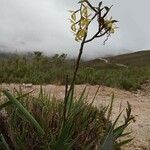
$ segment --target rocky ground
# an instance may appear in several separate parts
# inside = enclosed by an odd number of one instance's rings
[[[128,130],[133,131],[132,137],[136,137],[134,139],[130,145],[124,147],[123,150],[150,150],[150,83],[146,83],[148,84],[143,85],[142,89],[135,92],[131,92],[114,88],[107,87],[103,86],[100,87],[99,91],[96,96],[94,104],[97,106],[103,105],[107,105],[110,102],[112,93],[116,94],[115,95],[115,98],[113,110],[113,116],[117,116],[119,112],[123,109],[125,109],[127,105],[127,100],[132,106],[132,112],[135,117],[135,122],[130,125],[128,129]],[[42,87],[51,94],[53,94],[57,97],[59,98],[63,98],[64,96],[64,86],[50,85],[46,85]],[[93,97],[98,87],[98,86],[94,85],[96,86],[87,85],[87,91],[89,91],[88,100],[90,101]],[[35,94],[40,88],[40,86],[34,85],[21,85],[24,90],[29,91],[33,89]],[[1,84],[0,88],[6,88],[12,90],[19,87],[19,85],[13,84],[7,85],[9,84]],[[86,85],[76,85],[76,95],[79,95]]]

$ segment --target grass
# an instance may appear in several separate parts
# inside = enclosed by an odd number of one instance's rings
[[[99,108],[93,106],[92,103],[88,103],[86,97],[85,92],[85,88],[82,93],[77,100],[76,98],[75,100],[74,91],[72,91],[71,96],[68,98],[67,103],[61,100],[56,99],[55,97],[45,93],[42,89],[39,94],[34,96],[30,94],[23,93],[21,89],[14,92],[14,96],[9,93],[8,91],[4,91],[5,98],[4,102],[15,102],[6,107],[5,104],[5,110],[8,114],[6,118],[2,122],[0,126],[1,135],[2,137],[0,141],[0,149],[12,148],[12,144],[16,149],[20,150],[35,149],[40,150],[44,149],[45,150],[79,150],[90,149],[88,150],[99,148],[103,150],[107,150],[110,145],[116,149],[120,149],[122,145],[126,144],[132,140],[132,139],[123,140],[122,142],[118,142],[120,138],[127,135],[131,133],[124,134],[124,131],[131,122],[133,118],[131,114],[131,108],[129,104],[126,110],[126,115],[124,123],[119,126],[115,126],[117,122],[120,117],[121,113],[120,113],[113,124],[109,118],[113,107],[113,98],[110,106],[106,107],[102,106]],[[41,130],[42,127],[43,132],[38,132],[37,128]],[[40,124],[32,123],[36,121]],[[6,129],[8,130],[2,130],[2,128]],[[9,141],[7,136],[7,135],[9,135]],[[28,110],[28,113],[25,112]]]
[[[42,55],[37,58],[38,57],[33,55],[29,56],[18,55],[14,56],[14,55],[8,59],[1,59],[0,62],[0,83],[22,83],[45,84],[65,84],[65,78],[68,74],[70,78],[73,74],[74,66],[74,62],[73,60],[69,60],[65,58],[65,55],[61,54],[63,55],[56,55],[52,57],[47,57]],[[94,61],[82,62],[81,61],[81,66],[78,73],[77,77],[76,84],[82,84],[86,83],[93,84],[101,84],[112,87],[115,87],[128,90],[136,90],[140,88],[142,84],[146,82],[148,80],[150,80],[150,69],[149,64],[145,63],[146,64],[141,66],[134,64],[136,65],[131,65],[127,68],[115,66],[113,63],[111,65],[105,64],[102,62],[98,60],[92,60]],[[124,56],[120,56],[123,60]],[[68,80],[71,81],[71,79]],[[118,61],[118,56],[117,59]]]
[[[139,68],[137,67],[125,68],[121,68],[99,69],[95,69],[91,67],[90,68],[86,68],[80,69],[79,74],[77,80],[77,82],[81,84],[85,82],[87,83],[94,84],[100,84],[112,87],[115,87],[127,90],[135,90],[140,89],[141,85],[146,81],[149,80],[150,71],[149,67],[143,67]]]

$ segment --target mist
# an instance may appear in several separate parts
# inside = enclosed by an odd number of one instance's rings
[[[0,0],[0,34],[1,32],[0,41],[0,50],[24,52],[27,51],[33,51],[38,50],[43,52],[48,55],[51,55],[57,53],[65,53],[72,57],[76,56],[78,52],[79,43],[75,42],[73,35],[70,29],[69,14],[68,10],[78,7],[77,1],[63,0],[58,2],[54,0],[12,0],[14,1],[6,0]],[[119,21],[118,26],[120,27],[114,35],[112,35],[105,45],[102,44],[104,39],[99,39],[86,45],[83,57],[91,58],[99,56],[114,55],[148,49],[150,49],[150,28],[149,30],[150,22],[149,17],[150,11],[149,7],[150,3],[148,0],[139,1],[133,0],[120,1],[116,0],[106,0],[102,3],[109,6],[113,4],[114,5],[110,13],[115,19]],[[91,2],[97,3],[97,0],[91,0]]]

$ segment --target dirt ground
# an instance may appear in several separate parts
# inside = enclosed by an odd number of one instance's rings
[[[115,95],[115,98],[113,110],[113,116],[117,116],[121,110],[126,108],[127,104],[127,101],[131,104],[132,108],[132,112],[135,117],[135,122],[131,124],[128,128],[129,131],[133,131],[132,136],[133,137],[135,137],[133,141],[127,146],[124,147],[123,150],[150,150],[150,83],[144,84],[142,89],[135,92],[131,92],[114,88],[107,87],[103,86],[101,86],[97,95],[95,99],[95,103],[94,104],[99,107],[101,105],[106,105],[110,102],[112,93],[116,94]],[[60,98],[64,98],[64,86],[50,85],[46,85],[42,87],[48,92],[53,95],[53,93],[56,97]],[[93,97],[98,87],[96,84],[95,86],[87,85],[76,85],[75,90],[76,88],[76,95],[79,95],[84,88],[86,86],[87,86],[87,91],[89,91],[88,100],[90,101]],[[34,93],[37,93],[38,90],[39,92],[40,86],[36,85],[31,85],[25,86],[27,85],[21,85],[22,86],[25,91],[30,91],[34,88]],[[4,88],[6,89],[13,90],[14,86],[17,89],[20,85],[16,84],[9,84],[11,85],[6,84],[2,84],[1,86],[0,84],[0,88]],[[122,121],[121,119],[120,122]]]

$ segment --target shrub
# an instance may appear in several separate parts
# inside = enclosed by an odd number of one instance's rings
[[[8,147],[12,148],[14,144],[17,150],[35,149],[40,150],[44,149],[45,150],[51,149],[52,150],[71,149],[76,150],[83,149],[96,149],[96,147],[100,147],[104,150],[108,150],[108,142],[115,149],[120,148],[125,144],[131,141],[133,139],[128,139],[121,142],[117,141],[121,137],[130,134],[128,133],[124,135],[124,130],[130,123],[133,117],[131,115],[131,109],[129,103],[127,108],[127,112],[124,123],[117,127],[116,128],[116,124],[121,114],[120,113],[113,125],[109,119],[111,114],[113,103],[113,96],[112,98],[112,102],[109,108],[102,106],[99,108],[92,106],[92,103],[88,103],[86,97],[84,88],[82,93],[78,99],[74,99],[73,91],[69,98],[67,106],[64,101],[56,99],[55,97],[45,93],[41,88],[39,95],[34,96],[27,93],[23,93],[22,90],[14,92],[15,98],[9,93],[5,91],[4,93],[9,97],[6,100],[5,107],[12,101],[13,107],[11,105],[6,108],[6,111],[9,115],[4,123],[1,124],[0,129],[2,134],[8,143]],[[40,126],[26,115],[24,113],[20,107],[21,105],[39,122]],[[0,149],[4,148],[4,142],[1,137],[0,144]],[[6,137],[6,135],[9,135],[10,139],[14,140],[10,142]],[[14,101],[18,101],[20,103],[18,107]],[[110,139],[111,135],[115,138]],[[8,130],[1,130],[3,128]],[[9,125],[7,129],[6,127]]]

